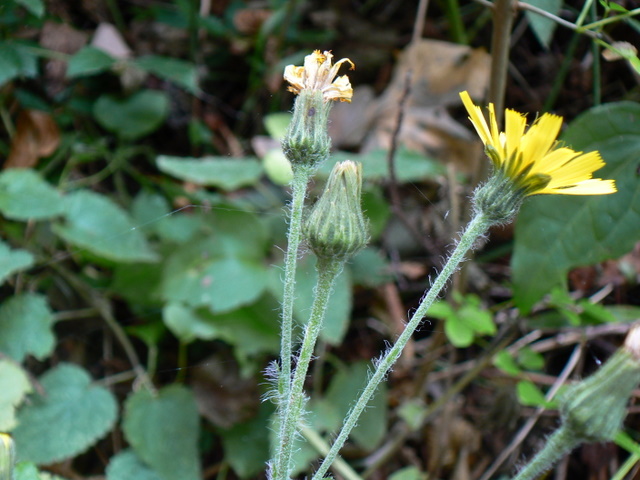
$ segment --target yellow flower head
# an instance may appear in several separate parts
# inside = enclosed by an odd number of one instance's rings
[[[466,91],[460,94],[472,122],[485,147],[485,151],[496,169],[513,180],[527,195],[544,194],[596,195],[615,193],[616,189],[614,180],[593,179],[593,172],[605,165],[599,153],[595,151],[586,153],[578,152],[558,144],[557,139],[562,123],[562,117],[545,113],[526,129],[526,116],[508,108],[505,113],[505,132],[499,131],[493,104],[489,104],[489,126],[482,113],[481,108],[475,105]]]
[[[328,50],[323,53],[316,49],[312,54],[305,57],[304,66],[300,67],[292,65],[285,66],[284,79],[292,85],[288,88],[292,93],[299,94],[304,89],[321,91],[323,94],[324,101],[334,100],[338,100],[342,102],[350,102],[353,94],[353,90],[347,75],[345,75],[335,78],[342,63],[348,63],[352,70],[356,68],[351,60],[347,58],[343,58],[334,65],[332,65],[332,60],[333,56]]]

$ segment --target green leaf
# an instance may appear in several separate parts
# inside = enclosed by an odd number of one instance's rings
[[[162,312],[163,322],[175,336],[179,338],[183,343],[190,343],[197,339],[212,340],[219,334],[219,330],[213,322],[208,322],[201,316],[197,314],[190,308],[180,303],[167,303],[164,307]]]
[[[206,157],[199,159],[187,157],[158,156],[157,161],[158,169],[179,179],[206,186],[214,186],[228,191],[232,191],[244,186],[253,186],[258,182],[263,172],[262,166],[256,159],[250,158]]]
[[[0,359],[0,431],[9,432],[16,426],[15,410],[21,403],[24,397],[33,390],[27,374],[18,364],[5,359]]]
[[[143,234],[135,228],[134,224],[126,213],[118,206],[105,196],[85,190],[69,193],[65,198],[65,224],[56,224],[53,228],[55,233],[74,245],[83,248],[100,257],[117,262],[154,262],[157,257],[148,244]]]
[[[35,260],[32,254],[26,250],[16,249],[10,249],[6,243],[0,241],[0,284],[4,283],[5,280],[13,274],[28,268],[34,264]]]
[[[396,154],[395,163],[395,170],[398,182],[406,183],[436,177],[445,173],[445,168],[437,161],[421,154],[404,148],[399,148]],[[388,150],[376,150],[360,155],[355,155],[344,152],[337,152],[331,159],[336,161],[325,162],[320,168],[319,174],[327,178],[335,163],[348,159],[361,162],[363,165],[363,178],[366,180],[380,180],[387,179],[389,175],[388,164]]]
[[[369,362],[358,362],[342,369],[334,376],[323,400],[334,406],[340,414],[340,418],[344,418],[359,396],[369,379]],[[351,431],[351,437],[358,445],[370,451],[377,446],[387,434],[387,385],[383,383],[378,389],[369,403],[367,408],[361,416],[356,427]]]
[[[527,10],[525,14],[534,33],[542,45],[547,49],[554,32],[557,27],[557,23],[553,20],[531,11]],[[527,0],[527,3],[537,7],[545,11],[554,15],[558,15],[563,4],[563,0]]]
[[[55,339],[52,331],[53,317],[45,297],[37,294],[22,294],[8,299],[0,307],[0,352],[21,363],[29,353],[40,360],[44,360],[53,350]]]
[[[230,429],[221,432],[222,441],[225,453],[225,459],[240,478],[250,478],[264,471],[266,463],[269,459],[269,419],[273,410],[268,403],[263,402],[258,415],[251,420],[237,424]]]
[[[215,211],[215,215],[209,217],[214,232],[210,235],[198,237],[184,244],[167,260],[162,281],[162,295],[168,302],[181,302],[193,307],[207,306],[215,313],[222,313],[252,303],[259,298],[266,287],[268,274],[264,259],[268,243],[266,229],[256,215],[246,212],[220,209]]]
[[[110,69],[115,61],[110,55],[103,50],[92,46],[86,46],[81,49],[72,56],[69,60],[66,73],[68,78],[98,74]]]
[[[149,55],[138,58],[134,62],[136,66],[161,78],[172,82],[190,92],[195,94],[199,93],[198,78],[196,66],[193,63],[178,59],[155,55]]]
[[[293,172],[290,163],[280,148],[273,148],[266,153],[262,159],[262,165],[266,174],[271,181],[277,185],[285,186],[289,184],[293,177]]]
[[[615,179],[618,190],[615,194],[603,196],[578,196],[544,195],[530,198],[522,208],[516,225],[514,254],[512,258],[514,297],[517,305],[523,313],[528,312],[536,301],[556,286],[566,287],[566,277],[569,270],[574,267],[593,264],[611,258],[617,258],[630,251],[640,238],[640,184],[637,171],[640,146],[640,103],[621,102],[594,107],[571,123],[563,137],[564,142],[578,151],[599,150],[606,163],[605,167],[595,173],[595,177]]]
[[[542,370],[545,365],[545,360],[543,355],[535,351],[528,347],[524,347],[518,351],[517,358],[519,364],[524,368],[528,370],[537,371]]]
[[[45,11],[45,6],[42,0],[13,0],[18,4],[22,6],[28,10],[32,14],[39,18],[43,16]]]
[[[555,406],[555,402],[551,402],[547,401],[543,393],[533,382],[527,381],[519,381],[516,387],[518,398],[521,404],[526,406],[530,406],[552,408]]]
[[[377,287],[393,280],[393,276],[391,273],[391,267],[381,251],[375,248],[367,247],[353,257],[349,266],[353,277],[353,284],[362,285],[369,287]]]
[[[446,319],[445,324],[445,333],[450,342],[457,348],[464,348],[468,347],[473,343],[475,336],[472,328],[457,314],[456,314]]]
[[[123,99],[104,94],[98,98],[93,107],[93,115],[101,126],[125,140],[135,140],[151,133],[161,126],[169,113],[169,100],[167,94],[161,91],[153,90],[143,90]]]
[[[497,368],[510,375],[515,376],[519,375],[522,372],[516,361],[510,353],[506,350],[502,350],[495,355],[493,359],[493,363]]]
[[[48,219],[60,215],[64,209],[62,197],[58,191],[41,178],[39,174],[30,169],[8,169],[0,173],[0,211],[5,217],[15,220],[37,220]]]
[[[150,468],[138,457],[134,451],[129,449],[121,451],[111,458],[106,470],[106,476],[107,480],[163,480],[158,474]]]
[[[199,458],[198,454],[199,418],[196,404],[191,391],[180,385],[175,384],[164,388],[155,394],[145,390],[140,390],[129,397],[126,402],[123,423],[123,429],[127,439],[138,456],[145,462],[164,480],[200,480]]]
[[[0,86],[18,77],[33,77],[37,75],[37,57],[29,50],[23,47],[26,46],[17,42],[5,41],[0,43]]]
[[[348,328],[352,306],[352,287],[351,274],[346,268],[338,277],[327,307],[327,313],[325,317],[323,327],[320,333],[320,338],[332,345],[340,344]],[[314,290],[317,282],[316,257],[309,255],[299,261],[296,273],[296,296],[294,302],[294,315],[298,323],[305,325],[308,321],[314,297]],[[270,290],[276,298],[282,299],[282,269],[272,268],[270,279]]]
[[[270,137],[275,140],[281,141],[286,134],[287,130],[292,118],[292,113],[279,112],[266,115],[263,120],[265,128]]]
[[[87,372],[78,366],[67,364],[60,364],[41,376],[40,383],[46,394],[33,396],[30,403],[21,409],[18,414],[19,423],[13,434],[19,459],[32,461],[37,464],[47,464],[73,457],[83,452],[113,428],[117,415],[117,403],[112,394],[105,388],[91,385],[91,379]]]

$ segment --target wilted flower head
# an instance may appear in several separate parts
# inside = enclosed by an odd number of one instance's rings
[[[324,101],[334,100],[338,100],[342,102],[350,102],[353,94],[353,90],[347,75],[345,75],[335,78],[342,63],[348,63],[353,70],[356,65],[349,59],[345,57],[332,66],[332,60],[333,56],[328,50],[323,53],[316,49],[312,54],[306,56],[302,67],[291,65],[285,67],[284,75],[284,79],[292,85],[288,89],[297,95],[304,90],[314,90],[322,92]]]
[[[460,94],[474,127],[485,145],[485,151],[493,164],[494,168],[510,178],[525,195],[546,194],[594,195],[614,193],[616,189],[614,180],[593,179],[593,172],[606,165],[597,151],[582,153],[559,145],[557,139],[562,123],[562,117],[546,113],[536,120],[526,131],[526,116],[508,108],[505,113],[505,132],[499,131],[493,104],[489,104],[489,126],[479,106],[474,105],[467,91]]]

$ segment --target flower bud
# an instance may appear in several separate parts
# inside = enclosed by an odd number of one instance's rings
[[[333,169],[323,192],[313,208],[305,223],[304,230],[308,243],[320,260],[346,260],[366,246],[369,239],[368,224],[364,217],[361,206],[362,165],[348,160],[336,164]]]
[[[583,442],[600,442],[611,441],[619,430],[627,413],[627,404],[634,390],[640,382],[640,358],[638,354],[640,350],[640,326],[636,325],[628,335],[624,347],[620,349],[594,374],[582,381],[568,388],[560,401],[560,409],[563,421],[563,427],[573,434],[576,440]]]
[[[294,169],[299,166],[308,167],[315,167],[328,158],[331,146],[331,140],[327,131],[327,124],[331,103],[324,101],[322,92],[318,90],[302,90],[296,98],[294,106],[293,116],[287,132],[282,143],[284,153]]]

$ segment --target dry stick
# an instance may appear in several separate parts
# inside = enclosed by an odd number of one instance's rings
[[[120,343],[132,366],[137,376],[149,391],[155,394],[156,390],[149,376],[141,363],[133,345],[126,334],[124,330],[113,315],[110,304],[102,297],[100,297],[88,286],[65,268],[59,265],[53,264],[52,267],[73,286],[76,290],[91,306],[97,310]]]
[[[406,216],[401,206],[401,201],[398,189],[398,185],[395,166],[395,160],[398,144],[400,131],[403,123],[406,104],[411,91],[411,81],[413,72],[409,69],[406,73],[403,91],[400,98],[395,128],[392,134],[390,147],[387,156],[388,172],[389,178],[388,183],[388,187],[391,203],[391,207],[394,214],[402,223],[415,240],[422,244],[427,249],[433,248],[427,237],[420,232],[415,226]]]
[[[424,28],[426,18],[426,14],[428,5],[428,0],[420,0],[417,11],[412,36],[412,43],[416,43],[417,41],[421,39]]]
[[[509,445],[502,452],[482,476],[479,480],[489,480],[496,471],[507,459],[513,452],[524,440],[527,436],[544,411],[545,407],[539,407],[531,418],[530,417],[513,439]],[[566,381],[569,376],[573,371],[581,356],[583,348],[583,343],[576,346],[568,362],[552,387],[548,392],[545,398],[548,402],[554,397],[558,390]]]

